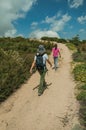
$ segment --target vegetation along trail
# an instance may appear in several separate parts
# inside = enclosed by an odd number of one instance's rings
[[[38,90],[36,86],[39,84],[39,77],[40,79],[38,72],[37,72],[31,76],[31,77],[27,82],[26,84],[22,85],[23,86],[19,89],[3,103],[0,106],[0,130],[72,130],[73,126],[78,123],[78,107],[79,107],[74,94],[75,83],[73,78],[71,74],[71,61],[72,61],[71,57],[71,53],[67,47],[63,44],[59,43],[58,46],[60,47],[61,51],[62,57],[59,63],[59,67],[56,71],[51,68],[48,65],[48,72],[46,75],[46,79],[48,86],[47,85],[48,88],[44,91],[43,95],[40,96],[39,97],[37,92]],[[53,59],[51,55],[50,58],[52,61],[53,64]]]

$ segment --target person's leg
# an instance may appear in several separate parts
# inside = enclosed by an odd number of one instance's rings
[[[58,57],[56,57],[56,67],[58,67]]]
[[[58,57],[55,57],[54,60],[55,60],[54,65],[55,63],[55,70],[58,66]]]
[[[52,69],[55,69],[56,67],[56,57],[53,57],[53,59],[54,65]]]
[[[55,67],[55,56],[54,58],[54,69]]]
[[[45,85],[45,77],[46,71],[42,72],[44,73],[40,73],[40,83],[38,91],[38,95],[41,95],[43,93]]]

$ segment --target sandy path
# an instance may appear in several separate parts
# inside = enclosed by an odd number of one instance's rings
[[[33,74],[33,75],[26,84],[25,84],[15,93],[6,101],[0,105],[0,130],[72,130],[72,127],[76,124],[78,123],[77,116],[78,108],[78,104],[75,98],[74,94],[74,90],[75,84],[72,77],[70,72],[71,70],[70,61],[71,63],[71,54],[67,47],[63,44],[59,44],[60,50],[61,48],[62,57],[62,61],[61,61],[58,69],[56,72],[49,67],[48,68],[49,70],[47,76],[46,74],[46,79],[48,84],[53,83],[47,87],[49,88],[45,90],[42,96],[38,97],[37,90],[37,88],[33,90],[38,84],[39,82],[39,77],[38,73]],[[53,58],[51,57],[50,57],[51,59]]]

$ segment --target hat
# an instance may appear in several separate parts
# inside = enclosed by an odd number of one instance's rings
[[[37,50],[38,53],[41,54],[45,53],[46,50],[45,49],[43,45],[39,45],[38,49]]]

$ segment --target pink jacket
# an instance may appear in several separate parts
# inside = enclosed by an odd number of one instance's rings
[[[55,49],[55,48],[56,47],[52,48],[53,57],[58,57],[60,50],[59,48]]]

